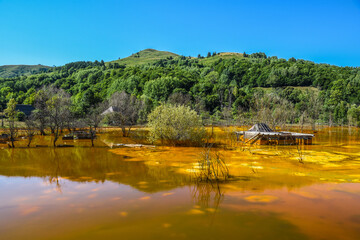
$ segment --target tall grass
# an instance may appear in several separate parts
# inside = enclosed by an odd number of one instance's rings
[[[229,174],[229,170],[222,155],[218,152],[217,151],[213,151],[211,147],[213,145],[208,145],[210,146],[204,147],[204,149],[200,155],[198,163],[198,168],[196,172],[196,177],[197,181],[202,182],[211,182],[215,181],[218,182],[222,182],[228,180],[230,175]]]

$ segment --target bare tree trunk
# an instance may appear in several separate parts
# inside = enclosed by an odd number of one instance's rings
[[[122,126],[122,131],[123,137],[127,137],[126,134],[126,130],[125,126]]]
[[[57,128],[55,129],[54,130],[54,137],[53,146],[56,147],[56,143],[58,139],[59,135],[59,129]]]
[[[15,140],[13,136],[10,137],[11,143],[12,148],[15,148],[14,142]]]
[[[130,133],[132,126],[129,126],[128,129],[127,136],[130,136]]]
[[[316,121],[314,120],[312,120],[312,130],[315,131],[316,129]]]
[[[91,125],[90,127],[90,131],[91,143],[92,147],[94,147],[94,138],[95,132],[93,131]]]
[[[46,134],[44,128],[45,130],[44,124],[40,122],[39,131],[40,131],[40,135],[45,136]]]

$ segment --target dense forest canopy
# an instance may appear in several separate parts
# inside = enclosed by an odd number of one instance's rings
[[[22,75],[27,75],[36,74],[42,72],[47,72],[50,67],[42,65],[38,64],[40,65],[10,65],[0,66],[0,78],[10,78]]]
[[[10,78],[0,78],[0,104],[3,110],[9,101],[14,98],[19,104],[34,104],[34,97],[40,88],[51,85],[61,89],[71,95],[72,110],[77,116],[82,116],[93,106],[109,99],[113,93],[124,91],[142,100],[146,105],[149,111],[163,102],[188,105],[195,110],[205,118],[228,119],[236,120],[246,116],[261,119],[261,111],[264,115],[271,114],[275,120],[277,115],[284,115],[278,108],[290,108],[294,112],[286,119],[288,123],[300,122],[307,118],[318,122],[355,125],[360,123],[360,68],[334,66],[326,64],[316,64],[310,61],[292,58],[287,60],[267,56],[263,53],[255,53],[251,54],[209,53],[205,58],[199,54],[197,58],[165,54],[161,58],[161,52],[154,50],[144,50],[127,58],[107,63],[103,61],[87,62],[73,62],[60,67],[47,68],[46,72]],[[268,113],[260,107],[268,107]]]

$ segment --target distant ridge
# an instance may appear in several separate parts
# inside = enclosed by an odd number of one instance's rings
[[[19,76],[24,75],[28,75],[42,72],[46,72],[47,70],[51,68],[51,67],[43,65],[3,65],[5,66],[0,66],[0,78],[10,78]]]

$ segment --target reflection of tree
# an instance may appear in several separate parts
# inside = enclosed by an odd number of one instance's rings
[[[51,152],[53,156],[52,155],[53,163],[53,167],[54,165],[53,172],[53,173],[48,176],[48,180],[50,184],[56,183],[56,190],[60,193],[62,193],[61,185],[59,180],[59,176],[61,172],[59,156],[56,152],[56,151],[55,147],[52,152]]]
[[[217,182],[216,185],[215,185],[207,183],[201,183],[194,185],[190,186],[190,191],[192,195],[192,198],[195,204],[199,206],[202,209],[207,210],[209,211],[212,216],[212,218],[211,222],[213,222],[213,220],[216,214],[221,202],[223,201],[224,197],[224,193],[221,188],[221,187]]]
[[[107,148],[99,147],[92,148],[88,147],[62,148],[37,148],[28,148],[8,149],[0,152],[0,175],[9,176],[36,177],[43,178],[47,183],[55,184],[60,192],[64,182],[61,178],[65,178],[70,181],[85,182],[99,182],[110,181],[131,186],[139,190],[146,192],[154,192],[163,191],[176,188],[179,186],[187,185],[190,181],[187,175],[178,173],[174,166],[148,164],[141,161],[127,161],[128,157],[111,153]],[[139,184],[140,182],[147,184]]]
[[[14,151],[16,151],[12,148],[9,148],[7,151],[8,155],[8,159],[10,159],[12,163],[16,163],[15,162],[14,154],[15,156]]]

